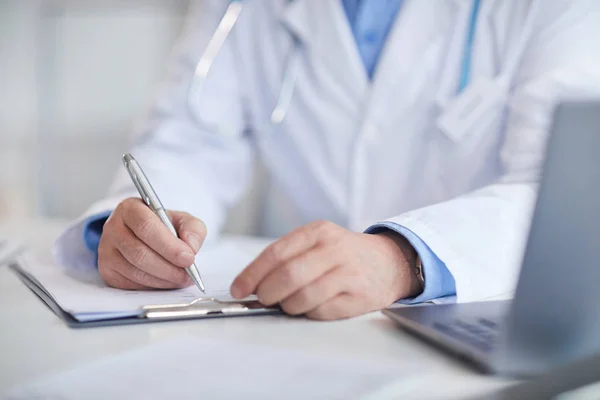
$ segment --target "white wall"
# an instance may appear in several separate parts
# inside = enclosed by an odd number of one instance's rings
[[[102,196],[116,168],[133,121],[143,112],[164,71],[165,61],[179,32],[188,1],[125,0],[0,0],[0,218],[39,215],[72,218],[81,212],[94,200]]]
[[[105,193],[116,169],[120,167],[120,160],[134,122],[144,113],[165,71],[166,61],[181,28],[189,0],[0,0],[0,219],[43,216],[73,219]],[[242,233],[256,232],[261,186],[256,184],[240,205],[232,210],[225,229],[229,232]]]
[[[0,218],[9,213],[22,215],[32,211],[35,188],[32,181],[34,175],[35,167],[32,163],[37,122],[37,105],[35,77],[35,51],[36,47],[35,34],[36,29],[35,12],[38,1],[29,2],[0,0]]]

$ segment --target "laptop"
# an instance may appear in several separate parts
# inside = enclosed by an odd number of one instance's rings
[[[600,102],[566,102],[556,107],[547,147],[543,173],[515,295],[512,300],[388,308],[382,311],[403,328],[460,356],[485,372],[517,377],[534,376],[587,356],[600,352]]]

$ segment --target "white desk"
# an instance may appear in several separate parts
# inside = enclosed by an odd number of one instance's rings
[[[499,379],[482,376],[471,369],[396,328],[392,321],[378,312],[349,320],[330,322],[319,322],[298,318],[274,317],[232,318],[148,324],[75,330],[69,328],[57,317],[6,267],[0,267],[0,319],[1,323],[0,344],[0,393],[14,385],[80,365],[104,356],[165,339],[187,334],[301,349],[307,352],[351,355],[365,359],[386,361],[397,365],[399,378],[407,370],[419,370],[419,376],[406,381],[394,388],[399,398],[461,398],[487,393],[510,383]],[[32,248],[47,254],[51,244],[66,224],[59,221],[30,221],[0,225],[0,233],[11,231],[30,243]],[[238,238],[240,245],[258,252],[265,243],[256,239]]]

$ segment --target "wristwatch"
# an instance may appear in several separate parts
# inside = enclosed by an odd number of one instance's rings
[[[415,266],[415,275],[416,275],[419,282],[422,290],[424,290],[425,283],[424,281],[424,277],[421,259],[419,255],[417,254]]]

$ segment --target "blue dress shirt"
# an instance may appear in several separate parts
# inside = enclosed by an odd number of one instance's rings
[[[83,240],[88,250],[92,252],[96,259],[96,265],[97,263],[98,253],[98,249],[102,232],[103,226],[106,221],[110,215],[110,212],[106,212],[101,214],[97,214],[89,218],[85,223],[83,230]]]
[[[368,75],[372,80],[377,63],[391,27],[404,0],[342,0],[345,11],[348,18],[357,47]]]
[[[384,45],[390,29],[402,4],[403,0],[342,0],[344,9],[350,23],[357,47],[369,78],[373,78],[379,56]],[[386,230],[392,230],[404,236],[415,249],[421,258],[425,280],[425,287],[423,292],[416,298],[401,300],[405,303],[419,303],[434,299],[456,294],[454,278],[445,265],[427,245],[415,234],[405,227],[391,223],[382,223],[371,227],[365,232],[374,234]],[[83,239],[87,248],[97,256],[98,249],[103,225],[108,217],[109,213],[93,216],[87,221],[83,231]]]

